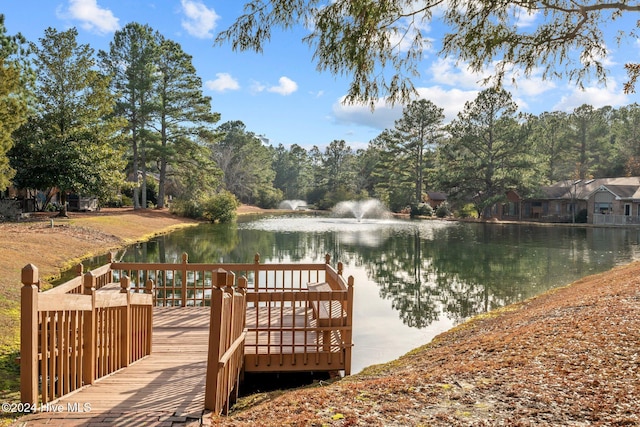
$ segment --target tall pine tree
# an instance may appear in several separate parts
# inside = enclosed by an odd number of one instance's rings
[[[150,126],[152,116],[158,109],[155,85],[158,77],[156,60],[158,53],[158,35],[151,27],[137,23],[130,23],[115,33],[108,52],[100,51],[98,55],[100,59],[102,69],[112,77],[112,90],[118,94],[115,113],[127,120],[127,135],[131,151],[130,179],[134,182],[134,209],[146,208],[146,165],[147,147],[153,138]],[[141,182],[138,175],[142,176]]]

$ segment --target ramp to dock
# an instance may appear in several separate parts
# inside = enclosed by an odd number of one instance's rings
[[[210,307],[163,308],[155,306],[154,311],[152,351],[151,355],[111,375],[98,380],[92,385],[70,394],[44,407],[44,411],[23,418],[15,425],[35,426],[100,424],[129,426],[172,425],[199,424],[204,412],[204,401]]]

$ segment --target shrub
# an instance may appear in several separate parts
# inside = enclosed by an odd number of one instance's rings
[[[203,213],[202,217],[212,222],[216,222],[225,223],[233,221],[236,217],[236,210],[239,206],[239,202],[233,194],[227,191],[224,191],[206,198],[203,204]]]
[[[258,192],[258,198],[257,203],[259,207],[266,209],[272,209],[277,207],[279,203],[283,200],[283,193],[280,189],[270,188],[261,188]]]
[[[587,219],[588,213],[587,209],[582,209],[576,214],[575,218],[575,222],[578,223],[587,223]]]
[[[133,202],[132,198],[122,194],[120,206],[133,206]]]
[[[158,199],[158,188],[159,190],[158,182],[153,179],[154,178],[148,176],[146,180],[146,191],[147,207],[153,207],[157,205]],[[122,189],[123,201],[123,206],[127,206],[124,202],[124,196],[131,200],[131,205],[133,205],[133,200],[134,190],[135,184],[131,183],[127,183]]]
[[[203,211],[202,204],[199,200],[195,199],[191,199],[187,200],[183,199],[174,199],[170,206],[170,212],[179,216],[190,218],[197,219],[203,218]]]
[[[436,209],[435,213],[438,218],[444,218],[450,215],[450,210],[448,205],[446,202],[442,202]]]
[[[411,207],[411,216],[425,216],[429,217],[433,215],[433,209],[429,204],[425,203],[420,203],[416,204],[412,204]]]
[[[476,210],[475,206],[471,203],[464,205],[458,212],[458,214],[460,218],[477,218],[478,216],[477,210]]]

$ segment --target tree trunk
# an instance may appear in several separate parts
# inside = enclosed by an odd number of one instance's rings
[[[60,201],[61,207],[57,217],[61,217],[68,218],[67,203],[67,198],[66,191],[60,190],[59,195],[60,193]]]

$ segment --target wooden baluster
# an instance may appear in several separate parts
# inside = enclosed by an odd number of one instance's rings
[[[261,254],[257,253],[254,256],[254,264],[256,265],[256,269],[254,269],[254,291],[258,293],[259,287],[259,271],[258,267],[260,262],[260,255]]]
[[[131,311],[131,296],[130,289],[131,281],[128,276],[120,276],[120,293],[124,293],[127,297],[126,302],[126,306],[121,309],[121,313],[120,358],[120,367],[124,367],[129,366],[130,360],[132,340]]]
[[[145,334],[146,338],[146,348],[145,355],[150,355],[152,351],[153,324],[153,323],[153,306],[146,308],[147,312],[147,316],[145,324],[146,332]],[[154,283],[152,279],[148,279],[145,284],[145,293],[149,294],[154,295]]]
[[[188,254],[183,252],[182,257],[182,278],[181,301],[181,306],[184,307],[186,306],[187,281],[187,277],[188,273],[187,268],[188,258]]]
[[[83,276],[84,274],[84,267],[82,263],[79,263],[76,267],[76,273],[78,277]],[[81,286],[71,291],[68,293],[80,294],[84,293],[83,292],[83,287]]]
[[[22,269],[21,307],[21,315],[20,376],[21,384],[20,389],[22,402],[35,406],[38,402],[38,317],[37,304],[39,288],[39,275],[38,268],[31,264],[29,264]]]

